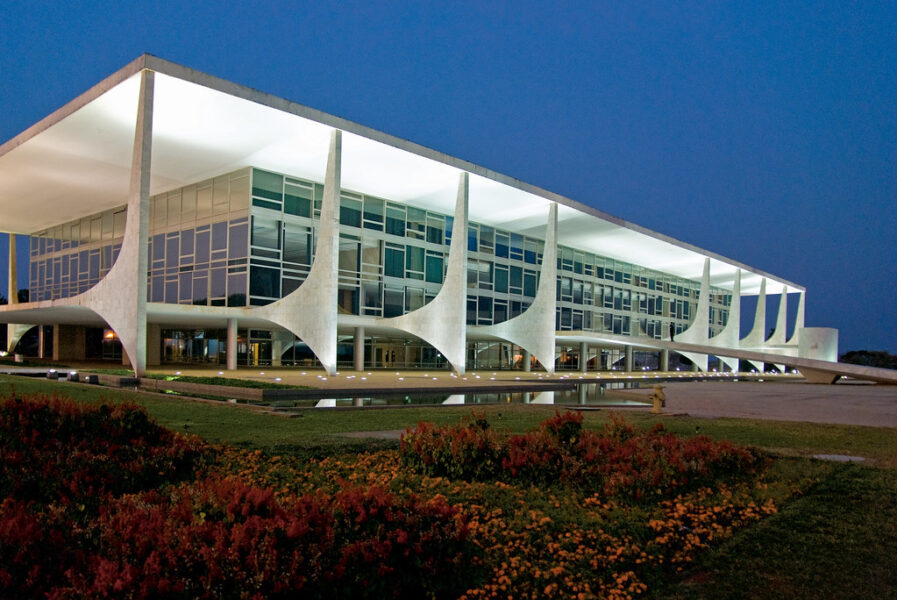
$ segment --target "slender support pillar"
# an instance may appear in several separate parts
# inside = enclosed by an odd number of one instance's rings
[[[762,279],[758,296],[754,324],[748,335],[739,342],[740,347],[744,349],[759,349],[763,347],[766,337],[766,278]],[[759,371],[763,371],[765,365],[761,362],[747,360],[746,362],[752,365]]]
[[[731,349],[737,349],[739,346],[740,332],[740,289],[741,271],[739,268],[736,272],[733,284],[732,300],[729,307],[728,318],[725,326],[721,332],[716,336],[710,339],[708,343],[712,346]],[[738,371],[738,360],[719,355],[719,360],[733,371]]]
[[[18,292],[16,252],[16,235],[11,233],[9,236],[9,258],[8,263],[9,267],[8,292],[8,304],[18,304]],[[9,323],[7,326],[7,338],[5,341],[7,351],[13,353],[18,342],[25,333],[30,330],[33,325],[29,324],[15,324]]]
[[[9,238],[8,287],[8,304],[18,304],[17,270],[16,255],[16,235],[11,233]]]
[[[92,310],[105,320],[121,340],[123,351],[129,358],[132,369],[138,377],[144,375],[146,362],[147,328],[146,313],[149,215],[154,85],[154,71],[143,70],[141,76],[130,178],[129,195],[124,239],[118,257],[107,275],[92,288],[76,298],[76,302]]]
[[[314,353],[328,374],[333,375],[336,371],[337,343],[337,314],[340,192],[341,186],[341,131],[333,130],[331,137],[325,175],[322,203],[316,243],[315,257],[307,278],[299,287],[288,295],[270,304],[252,309],[252,314],[278,325],[300,338]]]
[[[354,371],[364,371],[364,340],[365,332],[364,327],[356,327],[354,333]]]
[[[534,300],[528,309],[521,314],[499,324],[477,328],[477,331],[495,336],[529,350],[542,365],[548,373],[554,373],[555,367],[557,252],[557,203],[552,203],[549,208],[546,228],[545,241],[538,288]]]
[[[440,291],[434,299],[420,308],[400,316],[379,320],[377,324],[400,329],[424,340],[444,356],[452,369],[459,375],[465,373],[467,353],[466,297],[467,287],[467,244],[469,189],[469,174],[463,171],[459,177],[452,233],[444,282]]]
[[[580,345],[579,360],[579,364],[580,370],[585,374],[588,370],[588,344],[583,341]]]
[[[237,319],[228,319],[227,324],[227,338],[226,359],[227,363],[226,368],[232,371],[237,369]]]
[[[774,346],[778,346],[785,345],[786,341],[787,327],[787,297],[788,291],[787,286],[782,289],[780,296],[780,301],[777,314],[776,326],[774,331],[767,341],[767,345]]]
[[[686,330],[676,335],[675,341],[703,345],[709,345],[709,311],[710,305],[709,301],[710,289],[710,259],[706,258],[704,262],[700,291],[693,322]],[[682,353],[702,370],[707,370],[708,358],[707,354],[687,353]]]
[[[531,372],[531,353],[527,350],[523,350],[522,357],[522,364],[524,372]]]
[[[625,345],[625,371],[630,372],[634,369],[633,359],[633,347],[630,345]]]
[[[805,326],[805,293],[803,290],[799,295],[798,305],[793,334],[787,343],[789,345],[800,346],[800,332]]]
[[[42,359],[45,358],[45,327],[42,325],[38,325],[38,358]]]
[[[763,347],[766,335],[765,327],[766,317],[766,280],[764,277],[761,281],[760,289],[757,300],[757,305],[755,315],[754,324],[747,336],[740,341],[741,348],[752,349]]]
[[[664,349],[660,351],[660,357],[659,366],[660,370],[665,372],[669,371],[669,350]]]
[[[153,365],[157,366],[161,364],[161,326],[158,324],[148,324],[147,329],[147,365],[149,366]]]
[[[277,367],[282,365],[283,340],[277,336],[274,336],[272,340],[272,350],[271,365]]]

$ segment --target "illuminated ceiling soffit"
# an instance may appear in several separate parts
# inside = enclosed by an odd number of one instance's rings
[[[249,165],[322,182],[325,168],[330,125],[159,72],[156,79],[151,193],[155,194]],[[34,231],[126,203],[139,77],[134,74],[0,158],[0,208],[9,231]],[[470,220],[539,237],[544,236],[544,220],[551,200],[559,200],[559,237],[562,244],[698,281],[707,254],[568,206],[574,203],[547,193],[549,198],[473,172],[470,179]],[[349,131],[343,135],[343,187],[451,214],[459,169],[448,156],[444,162]],[[711,284],[731,289],[737,264],[711,254]],[[758,292],[761,276],[743,272],[742,291],[746,296]],[[782,284],[772,279],[767,284],[768,293],[780,291]],[[416,146],[397,140],[398,145]]]

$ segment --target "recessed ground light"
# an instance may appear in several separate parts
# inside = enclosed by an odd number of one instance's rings
[[[361,380],[363,380],[363,381],[367,379],[367,377],[363,376],[362,375]]]
[[[301,375],[304,375],[302,376],[306,375],[306,372],[301,372]]]
[[[403,377],[399,377],[398,380],[400,381],[404,381],[404,378]]]
[[[327,379],[326,377],[322,377],[321,379],[322,381],[326,381]]]
[[[433,381],[437,381],[437,378],[435,377],[432,378]]]
[[[275,380],[275,382],[280,382],[282,379],[280,377],[276,377]]]
[[[223,373],[224,372],[220,371],[218,373],[219,376],[223,375]]]
[[[180,371],[176,371],[175,374],[176,375],[181,375],[181,372]]]

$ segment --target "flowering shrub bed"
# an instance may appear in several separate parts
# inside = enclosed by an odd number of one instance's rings
[[[114,495],[156,487],[162,483],[191,475],[201,455],[200,440],[177,435],[151,422],[144,411],[132,404],[84,405],[59,397],[18,398],[14,396],[0,401],[0,430],[3,442],[0,446],[0,497],[66,505],[75,504],[83,511],[83,503],[94,508],[106,493]]]
[[[686,567],[701,549],[776,510],[760,477],[763,460],[753,452],[701,438],[683,441],[657,429],[642,433],[618,420],[600,434],[584,431],[578,414],[559,414],[525,436],[503,436],[480,416],[449,429],[423,424],[405,436],[400,450],[335,455],[306,461],[225,446],[216,447],[158,428],[135,406],[76,405],[62,399],[12,398],[0,401],[0,598],[232,598],[332,597],[453,598],[635,598],[659,586]]]
[[[482,481],[496,479],[507,482],[542,485],[561,483],[600,493],[607,497],[625,496],[637,500],[657,498],[720,481],[752,475],[764,461],[755,452],[726,442],[715,442],[705,436],[683,439],[666,432],[661,424],[644,433],[619,419],[613,419],[602,434],[582,429],[583,414],[568,411],[544,421],[537,430],[523,435],[502,436],[493,431],[481,417],[455,426],[439,427],[424,422],[403,435],[400,450],[403,463],[427,475]]]
[[[464,589],[459,570],[467,565],[471,549],[465,517],[442,497],[397,496],[378,486],[344,486],[338,491],[275,495],[273,489],[207,469],[199,458],[208,450],[198,440],[171,433],[151,423],[144,412],[132,405],[81,406],[59,398],[11,398],[0,401],[0,487],[5,495],[0,504],[0,597],[104,598],[115,597],[244,598],[317,597],[456,597]],[[188,470],[192,481],[181,481]]]

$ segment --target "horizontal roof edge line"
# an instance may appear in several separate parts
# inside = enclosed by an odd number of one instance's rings
[[[146,61],[149,55],[143,55],[124,66],[61,107],[9,140],[0,145],[0,156],[4,155],[65,118],[128,78],[146,68]]]

